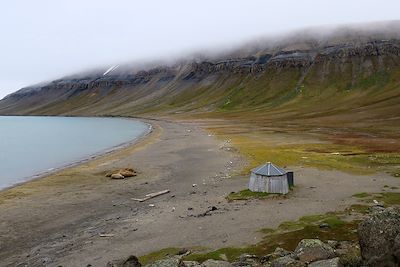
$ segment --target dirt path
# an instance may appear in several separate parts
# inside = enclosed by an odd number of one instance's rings
[[[45,178],[25,184],[0,194],[0,266],[87,266],[104,266],[109,260],[121,258],[131,254],[140,255],[167,247],[207,246],[216,248],[233,245],[238,246],[257,242],[262,236],[254,230],[266,227],[274,227],[287,220],[293,220],[305,215],[342,209],[354,201],[350,195],[359,192],[372,192],[381,191],[383,185],[400,185],[400,180],[385,175],[357,176],[335,172],[301,168],[294,168],[297,187],[290,199],[226,203],[225,196],[230,192],[245,189],[247,177],[229,176],[244,165],[242,157],[220,147],[225,143],[207,134],[195,124],[155,122],[156,131],[142,143],[88,163],[56,173]],[[142,171],[137,178],[113,181],[102,176],[101,171],[113,168],[132,166]],[[140,203],[131,199],[143,197],[146,193],[170,188],[171,193]],[[217,208],[210,216],[201,216],[213,206]],[[99,237],[106,233],[109,237]]]

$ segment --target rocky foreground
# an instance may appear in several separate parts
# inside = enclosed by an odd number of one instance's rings
[[[324,242],[318,239],[304,239],[300,241],[294,251],[288,251],[278,246],[273,253],[260,257],[253,255],[243,254],[237,261],[233,262],[209,259],[201,263],[194,261],[185,261],[183,258],[191,252],[183,249],[180,254],[165,258],[146,265],[146,267],[249,267],[257,266],[272,267],[284,267],[288,266],[297,267],[303,266],[322,267],[357,266],[399,266],[400,262],[400,209],[396,208],[384,208],[377,206],[373,210],[368,218],[361,222],[358,229],[359,240],[359,244],[346,241],[337,241],[331,240]],[[136,256],[131,256],[126,259],[111,261],[107,264],[107,267],[141,267],[141,264]]]

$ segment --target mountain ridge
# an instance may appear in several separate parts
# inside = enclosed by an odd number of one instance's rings
[[[355,29],[344,32],[343,37],[332,35],[323,41],[307,37],[290,42],[287,40],[255,49],[247,47],[223,55],[207,58],[192,58],[171,63],[148,66],[142,70],[130,65],[120,65],[106,75],[103,69],[76,75],[72,75],[43,84],[22,89],[5,97],[0,103],[0,115],[58,115],[117,116],[157,115],[180,116],[184,114],[201,117],[245,117],[252,112],[252,117],[263,116],[272,120],[283,120],[292,121],[304,117],[303,123],[314,117],[328,117],[334,114],[340,114],[339,121],[351,122],[344,113],[355,111],[362,119],[392,119],[396,121],[400,114],[397,107],[400,65],[400,40],[399,36],[400,22],[395,22],[389,30],[382,28],[367,30],[357,35]],[[335,99],[340,105],[332,106],[330,99]]]

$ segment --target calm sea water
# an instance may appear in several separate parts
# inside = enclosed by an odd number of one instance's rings
[[[148,131],[149,126],[139,121],[117,118],[54,117],[40,117],[0,116],[0,189],[25,181],[33,176],[88,158],[93,155],[110,150],[123,144],[134,140]]]

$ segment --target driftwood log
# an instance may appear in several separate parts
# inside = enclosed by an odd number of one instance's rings
[[[140,199],[134,198],[132,198],[132,200],[139,201],[139,202],[143,202],[147,200],[151,199],[158,196],[166,194],[170,192],[170,190],[166,189],[168,190],[163,190],[158,192],[150,193],[146,195],[145,196],[145,197]]]

